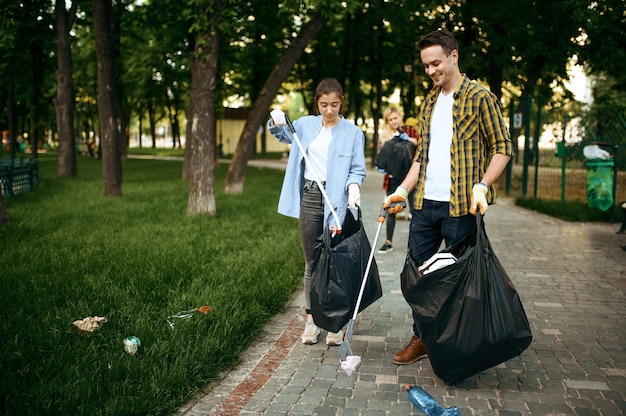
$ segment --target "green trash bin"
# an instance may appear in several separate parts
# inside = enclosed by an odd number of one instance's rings
[[[587,171],[587,197],[589,206],[603,211],[607,211],[614,205],[613,188],[613,175],[612,171],[614,166],[614,161],[611,159],[588,159],[586,163]]]

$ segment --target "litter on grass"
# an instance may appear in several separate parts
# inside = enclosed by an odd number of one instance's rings
[[[139,338],[135,336],[126,337],[123,341],[124,348],[127,353],[134,356],[139,350],[141,346],[141,342]]]
[[[168,316],[167,321],[172,331],[175,327],[173,320],[176,319],[186,319],[190,318],[196,314],[200,313],[201,314],[207,314],[212,312],[212,307],[208,306],[202,306],[189,310],[181,311],[174,315]]]
[[[88,335],[92,333],[99,328],[101,323],[107,323],[107,317],[92,316],[94,317],[87,317],[80,320],[76,320],[72,323],[79,333],[84,336]]]

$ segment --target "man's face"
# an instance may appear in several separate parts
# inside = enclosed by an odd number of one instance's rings
[[[422,49],[420,52],[420,57],[426,73],[433,81],[435,85],[444,89],[444,92],[448,92],[452,88],[456,87],[456,85],[450,85],[454,80],[453,78],[457,71],[458,71],[455,66],[458,58],[458,51],[455,50],[447,57],[443,49],[439,44]]]

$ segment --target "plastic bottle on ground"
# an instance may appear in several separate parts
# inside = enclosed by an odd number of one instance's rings
[[[461,416],[460,412],[456,406],[445,408],[441,407],[435,399],[423,389],[417,386],[406,384],[403,389],[408,392],[409,399],[416,408],[424,413],[428,416]]]

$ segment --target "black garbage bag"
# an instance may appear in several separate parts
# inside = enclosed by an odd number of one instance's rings
[[[477,214],[475,231],[459,243],[442,250],[455,256],[456,262],[427,274],[421,273],[412,258],[408,254],[401,276],[402,293],[412,309],[435,374],[448,384],[455,384],[477,373],[497,365],[521,354],[532,342],[532,333],[520,297],[492,249],[485,230],[482,215]]]
[[[332,238],[328,227],[324,228],[324,233],[316,239],[314,249],[310,297],[311,301],[311,314],[316,325],[330,332],[337,332],[349,322],[353,315],[371,250],[370,244],[362,223],[360,208],[356,218],[348,208],[342,227],[342,233]],[[382,289],[376,263],[373,258],[370,268],[359,308],[359,313],[382,297]]]

